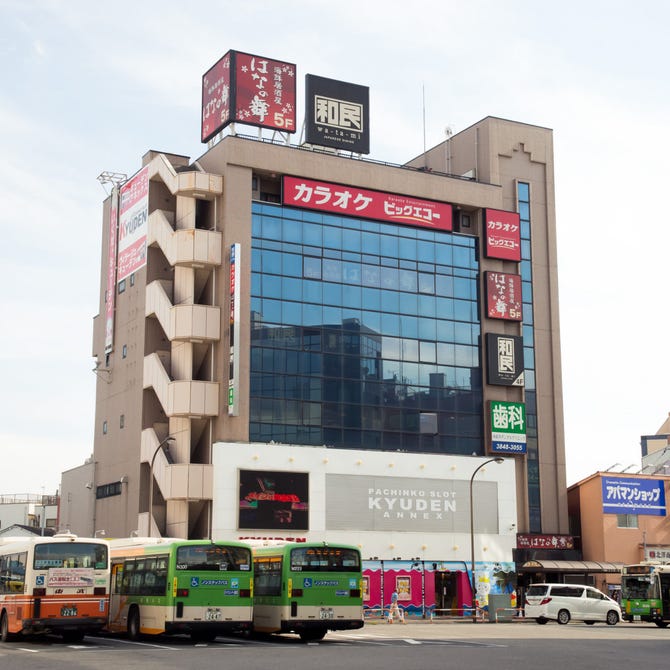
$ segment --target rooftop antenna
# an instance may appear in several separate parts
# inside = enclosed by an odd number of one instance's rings
[[[445,170],[447,174],[451,174],[451,146],[450,141],[453,134],[453,129],[451,125],[447,125],[444,130],[445,136]]]
[[[424,167],[427,167],[426,144],[426,119],[425,96],[425,86],[426,85],[422,84],[422,104],[423,126],[423,147],[424,163]]]
[[[114,172],[108,171],[103,171],[97,178],[101,185],[105,191],[106,195],[110,195],[105,188],[105,184],[112,184],[112,187],[116,187],[124,183],[127,179],[127,174],[123,173]]]

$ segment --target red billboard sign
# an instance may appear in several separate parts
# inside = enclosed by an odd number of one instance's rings
[[[230,50],[203,76],[202,89],[202,118],[201,141],[206,142],[229,124],[235,122],[292,133],[296,131],[296,65]]]
[[[570,549],[574,549],[574,540],[573,536],[565,535],[557,535],[525,534],[517,533],[517,549],[558,549],[563,550]]]
[[[484,209],[486,232],[486,257],[515,261],[521,261],[520,238],[520,218],[519,213],[492,209]]]
[[[452,206],[446,203],[421,199],[400,195],[296,177],[283,176],[282,202],[284,205],[394,223],[418,226],[447,231],[452,231]]]
[[[487,318],[517,321],[522,321],[522,284],[520,275],[487,271],[485,275],[487,303]]]
[[[147,255],[148,203],[149,179],[149,170],[147,165],[121,187],[119,201],[117,283],[146,265]]]
[[[230,96],[231,90],[230,67],[230,52],[228,52],[203,76],[202,87],[202,112],[201,141],[206,142],[230,122]]]

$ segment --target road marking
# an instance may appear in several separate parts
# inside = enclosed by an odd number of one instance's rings
[[[411,639],[404,639],[405,642],[409,644],[417,645],[421,645],[422,643],[422,642],[417,640]]]
[[[27,652],[35,653],[39,653],[40,650],[34,649],[23,648],[19,648],[19,650]]]
[[[128,640],[116,639],[115,642],[122,644],[132,645],[139,646],[146,646],[171,651],[177,651],[180,649],[175,647],[171,647],[164,645],[155,644],[144,642],[136,642]]]

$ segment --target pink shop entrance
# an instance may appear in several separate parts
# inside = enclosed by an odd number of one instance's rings
[[[460,616],[469,615],[469,608],[472,598],[467,568],[464,564],[455,562],[447,564],[443,562],[390,560],[371,560],[364,562],[363,578],[364,582],[364,607],[371,614],[388,611],[391,601],[391,596],[394,591],[398,593],[398,604],[404,611],[406,616],[430,618],[432,616]]]

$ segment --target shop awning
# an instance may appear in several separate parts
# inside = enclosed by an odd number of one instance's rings
[[[519,572],[586,573],[620,573],[624,563],[603,562],[593,561],[572,561],[550,560],[529,560],[517,568]]]

